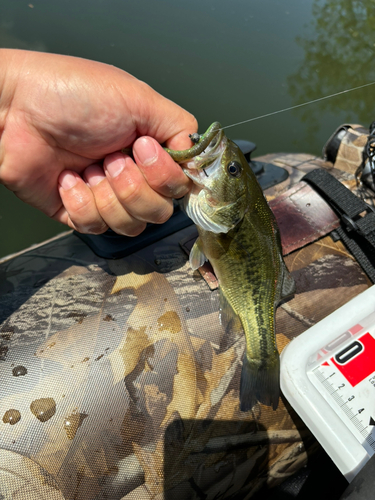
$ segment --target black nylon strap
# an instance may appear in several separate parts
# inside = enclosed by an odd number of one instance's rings
[[[375,247],[364,238],[359,235],[354,233],[349,236],[347,232],[341,227],[335,230],[335,231],[348,249],[356,259],[359,264],[364,271],[373,283],[375,283],[375,268],[373,264],[375,263]]]
[[[308,182],[319,191],[323,193],[324,197],[340,215],[345,214],[350,218],[354,218],[367,209],[368,207],[366,203],[356,196],[340,182],[327,171],[323,169],[315,169],[304,176],[302,180]]]
[[[335,230],[336,233],[356,259],[373,283],[375,283],[375,214],[373,209],[362,200],[355,195],[327,171],[323,169],[316,169],[304,176],[302,180],[312,185],[315,189],[331,206],[341,218],[341,227]]]

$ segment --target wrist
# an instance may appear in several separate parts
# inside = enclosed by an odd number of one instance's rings
[[[7,182],[7,177],[4,164],[6,157],[7,145],[8,141],[6,135],[7,124],[16,91],[18,79],[25,55],[25,51],[22,51],[10,49],[0,49],[0,183],[10,188]]]
[[[21,68],[24,56],[24,51],[21,51],[13,49],[0,49],[0,140],[4,131],[7,117],[15,94],[17,82],[20,66]]]
[[[7,70],[7,61],[6,54],[4,49],[0,49],[0,140],[3,133],[5,125],[5,121],[6,117],[9,107],[5,102],[6,101],[5,94],[5,82]]]

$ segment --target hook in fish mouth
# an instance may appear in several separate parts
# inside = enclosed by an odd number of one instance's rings
[[[208,192],[208,191],[211,192],[210,188],[207,185],[205,181],[206,178],[209,178],[209,175],[204,168],[190,168],[186,167],[188,168],[183,168],[184,173],[194,182],[194,184],[198,186]]]

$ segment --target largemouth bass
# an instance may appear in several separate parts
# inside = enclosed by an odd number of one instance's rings
[[[185,173],[193,182],[193,187],[184,200],[186,213],[196,224],[199,236],[191,251],[189,259],[192,268],[197,270],[207,259],[211,264],[219,282],[221,316],[227,326],[233,329],[243,328],[246,338],[246,349],[243,360],[240,388],[240,407],[242,411],[250,410],[257,401],[277,409],[279,398],[279,358],[275,336],[275,309],[281,300],[293,294],[295,286],[283,260],[279,233],[276,221],[253,172],[238,146],[226,137],[219,123],[215,121],[203,136],[191,137],[196,144],[191,148],[183,151],[167,150],[174,160],[180,163]]]

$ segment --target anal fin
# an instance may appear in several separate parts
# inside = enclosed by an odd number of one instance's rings
[[[283,267],[281,287],[280,294],[280,300],[283,300],[289,298],[295,294],[296,288],[295,282],[294,279],[284,263],[283,262]]]
[[[240,318],[233,309],[229,303],[222,290],[219,287],[219,296],[220,318],[220,322],[224,329],[224,334],[220,342],[220,350],[226,350],[234,344],[240,338],[244,336],[244,331],[242,323]]]

